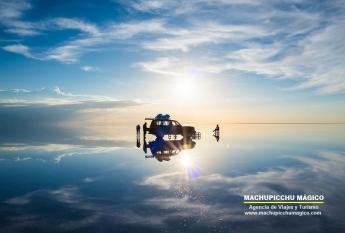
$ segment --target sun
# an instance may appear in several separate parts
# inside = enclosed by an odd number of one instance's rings
[[[181,98],[185,98],[185,99],[189,98],[193,98],[195,95],[197,87],[197,83],[195,78],[191,76],[184,76],[176,79],[175,84],[175,93],[177,97]]]
[[[176,92],[177,96],[182,97],[188,97],[193,95],[195,90],[195,83],[193,78],[189,77],[181,77],[176,80]]]

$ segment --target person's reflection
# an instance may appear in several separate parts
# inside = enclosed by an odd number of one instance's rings
[[[156,158],[159,162],[165,161],[169,161],[172,156],[175,156],[179,154],[182,150],[186,149],[190,149],[194,148],[196,143],[190,138],[183,138],[179,140],[165,140],[162,138],[158,137],[153,141],[149,141],[151,142],[146,143],[145,138],[144,139],[143,149],[146,154],[147,152],[147,148],[149,148],[151,152],[152,155],[144,156],[147,158]]]
[[[141,145],[140,142],[140,125],[137,125],[136,128],[136,137],[137,135],[136,139],[137,137],[136,144],[136,145],[139,149]]]
[[[218,142],[220,138],[219,134],[220,136],[220,129],[218,124],[217,124],[215,129],[213,131],[213,135],[216,139],[217,143]]]

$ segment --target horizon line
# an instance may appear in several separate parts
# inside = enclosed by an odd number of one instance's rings
[[[282,124],[292,125],[294,124],[299,125],[297,124],[303,125],[301,124],[310,125],[344,125],[345,123],[345,122],[218,122],[218,124],[231,124],[235,125],[248,124],[261,124],[274,125]],[[214,124],[216,122],[208,122],[206,123],[199,123],[202,125]]]
[[[227,121],[227,124],[345,124],[345,122],[232,122],[228,123]]]

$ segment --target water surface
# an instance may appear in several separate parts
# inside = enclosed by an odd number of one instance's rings
[[[168,161],[160,162],[154,158],[146,158],[142,149],[136,148],[135,126],[131,126],[103,137],[99,135],[89,136],[81,135],[73,140],[58,137],[33,137],[28,140],[12,138],[1,143],[0,152],[0,232],[174,232],[343,232],[345,228],[344,224],[345,158],[345,125],[221,125],[220,138],[219,143],[212,135],[213,126],[202,125],[196,127],[202,134],[201,140],[197,140],[194,149],[185,150]],[[246,206],[242,203],[244,194],[301,194],[324,194],[327,203],[322,206],[322,216],[244,216]]]

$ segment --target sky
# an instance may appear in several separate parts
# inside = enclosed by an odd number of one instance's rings
[[[184,122],[198,123],[265,122],[345,122],[345,6],[342,0],[319,1],[315,0],[210,0],[181,1],[104,0],[96,1],[75,0],[71,1],[33,0],[0,0],[0,115],[2,128],[14,128],[31,130],[43,126],[86,127],[96,126],[101,130],[128,122],[142,122],[145,117],[151,117],[159,113],[168,113]]]

